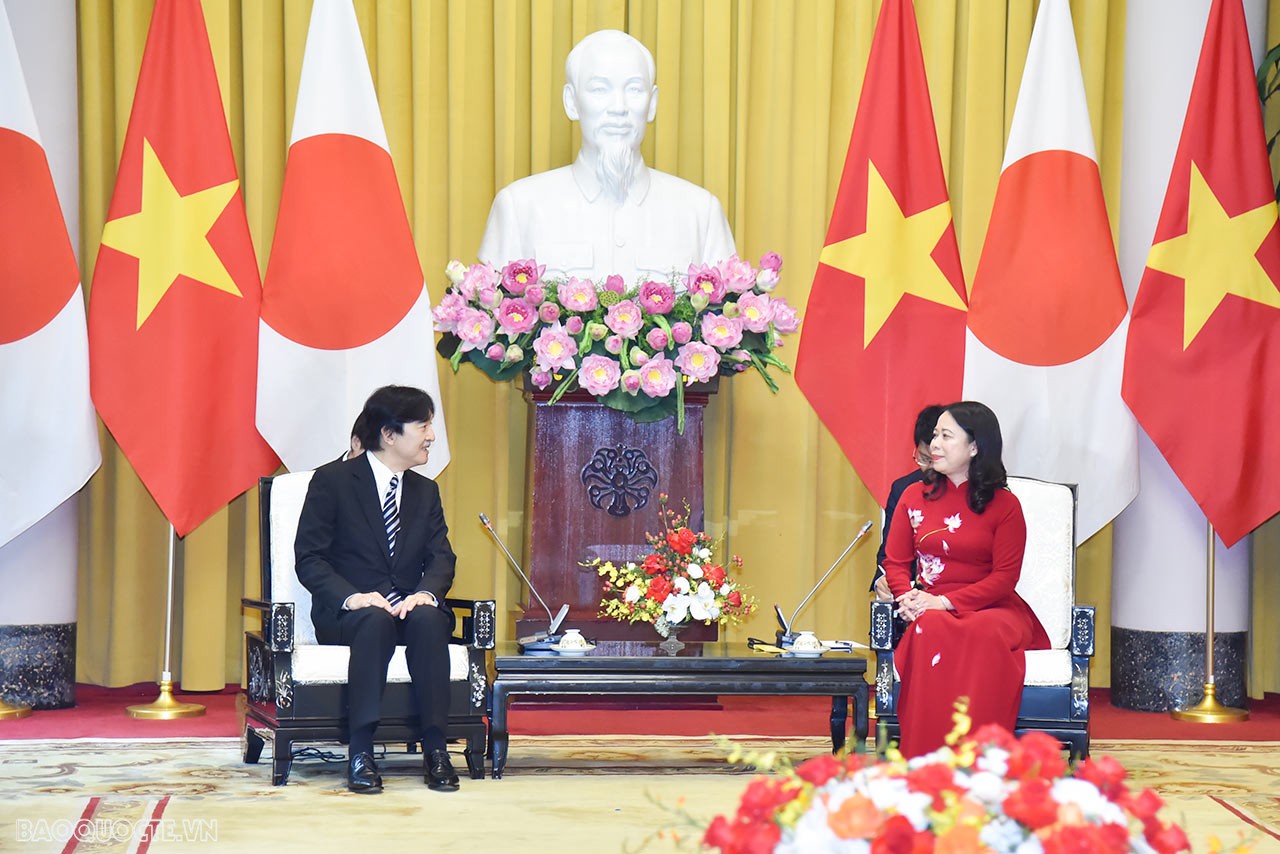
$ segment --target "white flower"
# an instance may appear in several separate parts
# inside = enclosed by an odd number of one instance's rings
[[[732,586],[727,582],[720,587],[719,591],[719,595],[724,596],[728,596],[732,591]]]
[[[706,547],[694,550],[694,555],[704,561],[710,560],[711,556],[711,551]]]
[[[690,585],[688,579],[681,577],[674,578],[673,587],[677,593],[683,595],[689,593]]]
[[[686,595],[669,595],[662,607],[668,622],[673,624],[685,622],[689,613],[690,597]]]
[[[945,517],[943,521],[947,528],[948,532],[953,533],[961,526],[962,522],[960,514],[957,513],[949,517]]]
[[[1014,820],[1002,816],[994,819],[980,830],[979,838],[986,845],[995,851],[1002,852],[1022,851],[1021,845],[1028,839],[1029,833]],[[1039,845],[1039,840],[1032,836],[1031,838]]]
[[[924,585],[933,586],[945,569],[945,562],[937,556],[917,552],[918,576]]]
[[[995,807],[1001,805],[1009,793],[1009,788],[1002,777],[989,771],[979,771],[968,776],[966,783],[971,797],[989,807]],[[977,764],[981,766],[983,759],[979,757]]]
[[[642,592],[638,586],[633,584],[628,586],[624,592],[624,601],[628,603],[635,603],[641,598]]]
[[[912,508],[908,508],[908,519],[914,531],[923,521],[923,512],[917,509]]]
[[[698,620],[713,620],[718,618],[720,614],[720,607],[715,601],[715,594],[708,583],[704,581],[698,585],[696,592],[691,598],[689,609],[691,616]]]
[[[1003,778],[1007,775],[1009,752],[1005,749],[994,746],[989,746],[976,758],[975,766],[982,771],[990,773],[998,777]]]
[[[446,265],[445,274],[451,283],[455,287],[459,285],[465,276],[468,267],[457,259],[453,259]]]
[[[1128,825],[1123,809],[1103,795],[1092,782],[1078,778],[1064,778],[1053,781],[1050,795],[1060,804],[1072,803],[1080,807],[1086,818],[1114,824]]]
[[[701,579],[703,576],[703,570],[701,566],[695,563],[690,563],[687,567],[687,574],[694,579]]]

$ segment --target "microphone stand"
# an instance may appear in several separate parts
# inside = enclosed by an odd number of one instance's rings
[[[862,527],[854,538],[809,592],[794,612],[788,624],[785,639],[794,639],[795,635],[794,628],[796,618],[817,591],[853,548],[859,543],[872,527],[873,523],[869,519]]]

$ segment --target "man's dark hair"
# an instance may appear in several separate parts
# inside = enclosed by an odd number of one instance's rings
[[[935,404],[927,406],[920,411],[916,419],[913,432],[915,447],[921,444],[930,445],[938,419],[945,410],[944,406]]]
[[[434,419],[435,409],[434,402],[425,391],[413,387],[389,385],[377,389],[367,400],[353,427],[353,434],[357,436],[367,451],[382,450],[382,430],[386,428],[397,434],[403,434],[405,424],[419,422],[429,422]]]

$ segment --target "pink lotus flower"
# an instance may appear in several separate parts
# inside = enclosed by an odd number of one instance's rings
[[[686,322],[681,321],[672,325],[672,339],[678,344],[684,344],[689,342],[692,338],[693,331],[691,325]]]
[[[553,371],[557,369],[572,369],[575,364],[575,357],[578,351],[576,343],[559,324],[545,327],[534,342],[535,366],[541,370]]]
[[[458,322],[462,312],[468,308],[466,300],[460,293],[452,290],[442,298],[440,304],[432,311],[435,322],[435,330],[439,332],[452,333],[456,331]]]
[[[752,289],[756,276],[755,271],[749,262],[742,260],[735,254],[722,263],[718,268],[727,291],[734,293],[743,293]]]
[[[524,357],[524,351],[520,346],[512,344],[507,347],[504,358],[507,363],[514,363],[522,361]]]
[[[691,294],[703,294],[711,304],[723,301],[726,292],[726,288],[720,273],[715,267],[708,265],[690,265],[685,279],[686,289]]]
[[[456,333],[461,342],[461,348],[463,352],[486,346],[491,339],[494,331],[494,321],[492,316],[486,312],[479,309],[465,308],[460,314],[457,326]]]
[[[486,358],[495,361],[501,361],[505,358],[506,352],[506,347],[498,343],[494,343],[488,347],[485,354]]]
[[[528,286],[523,297],[532,305],[539,306],[546,300],[546,291],[544,287],[538,284]]]
[[[777,273],[771,270],[763,269],[758,274],[756,280],[756,290],[762,293],[768,293],[773,291],[776,287],[780,278]]]
[[[605,340],[604,344],[607,351],[612,354],[617,355],[623,350],[624,344],[622,337],[618,335],[609,335]]]
[[[504,286],[510,293],[518,295],[524,294],[527,288],[540,280],[546,267],[537,265],[536,261],[532,259],[521,259],[523,260],[512,261],[503,268],[502,277],[502,282]]]
[[[712,347],[700,342],[691,342],[680,347],[675,363],[681,370],[683,374],[699,382],[705,382],[715,376],[718,370],[720,362],[720,356]]]
[[[650,359],[650,355],[640,348],[635,346],[630,353],[631,363],[638,367],[644,366]]]
[[[551,383],[553,378],[550,371],[542,370],[534,370],[530,376],[531,382],[540,390],[548,387]]]
[[[587,356],[583,361],[578,376],[579,384],[590,393],[597,396],[606,394],[618,387],[620,380],[620,369],[616,361],[605,356],[597,355]]]
[[[609,329],[602,323],[591,321],[586,324],[586,331],[588,336],[595,341],[602,341],[609,333]]]
[[[555,323],[560,317],[560,308],[555,302],[543,302],[538,308],[538,317],[545,323]]]
[[[772,315],[769,296],[762,294],[748,293],[741,296],[737,304],[740,311],[739,315],[745,328],[750,331],[760,333],[767,331]]]
[[[778,332],[786,334],[795,332],[798,328],[800,320],[794,307],[789,304],[785,298],[773,298],[771,302],[771,321]]]
[[[654,281],[646,281],[639,289],[639,301],[643,309],[650,314],[659,315],[665,315],[671,311],[675,302],[675,292],[673,287],[666,283]]]
[[[641,386],[641,378],[639,370],[630,370],[623,373],[621,379],[621,384],[624,390],[633,395],[637,393]]]
[[[679,378],[672,362],[663,356],[659,356],[650,360],[640,371],[640,390],[648,396],[654,398],[666,397],[671,392]]]
[[[667,333],[659,327],[655,327],[647,333],[645,340],[649,347],[656,351],[665,349],[669,343]]]
[[[560,284],[557,289],[557,297],[559,302],[566,310],[576,312],[585,312],[594,311],[598,304],[598,298],[594,284],[590,281],[571,277],[565,282]]]
[[[614,274],[607,277],[603,286],[605,290],[612,291],[620,295],[624,294],[626,290],[624,279],[619,275]]]
[[[513,338],[532,329],[536,322],[538,316],[536,311],[524,298],[504,298],[498,309],[497,316],[499,327],[508,337]]]
[[[633,300],[622,300],[609,308],[605,316],[605,323],[612,331],[627,339],[633,338],[643,326],[643,317],[639,306]]]
[[[733,359],[738,360],[732,366],[733,370],[739,372],[746,370],[749,366],[751,361],[751,357],[748,351],[744,349],[739,349],[730,354]]]
[[[485,288],[495,288],[501,279],[495,270],[484,264],[473,264],[467,270],[458,286],[460,293],[469,301],[474,299],[478,291]]]
[[[742,320],[738,318],[729,318],[716,314],[708,314],[703,317],[701,329],[703,341],[723,351],[736,347],[741,342],[743,326]]]
[[[779,274],[783,264],[783,258],[776,252],[770,251],[764,254],[760,260],[760,268],[771,271]]]
[[[485,286],[476,291],[476,300],[481,306],[491,309],[496,309],[501,303],[504,298],[500,290],[496,287]]]
[[[584,325],[583,319],[580,316],[574,315],[568,318],[565,322],[566,331],[573,335],[578,335],[583,331]]]

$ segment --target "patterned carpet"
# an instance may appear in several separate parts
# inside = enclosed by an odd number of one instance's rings
[[[0,850],[28,852],[177,852],[211,850],[266,852],[366,850],[372,838],[381,850],[565,852],[569,851],[676,850],[670,837],[654,838],[657,830],[674,823],[677,808],[704,819],[733,808],[747,778],[724,763],[722,751],[707,738],[632,736],[513,736],[507,773],[503,780],[464,781],[458,794],[432,793],[422,783],[419,758],[399,752],[382,761],[387,790],[380,796],[351,795],[343,787],[343,764],[297,759],[288,787],[271,787],[269,764],[243,765],[238,739],[25,741],[6,743],[0,757]],[[1094,741],[1095,754],[1110,753],[1126,765],[1135,781],[1156,788],[1169,802],[1167,816],[1183,823],[1200,852],[1212,833],[1227,841],[1250,838],[1256,852],[1280,852],[1280,743]],[[776,749],[799,760],[827,749],[822,739],[736,738],[755,749]],[[79,821],[81,840],[70,838]]]

